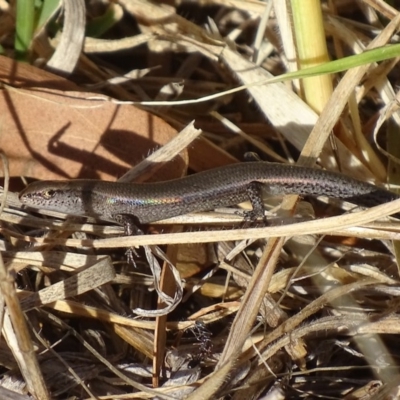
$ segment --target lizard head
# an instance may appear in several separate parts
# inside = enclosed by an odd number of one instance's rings
[[[87,213],[87,211],[83,205],[83,200],[85,197],[85,193],[90,192],[90,188],[78,188],[70,186],[70,181],[39,181],[31,184],[26,188],[20,192],[19,196],[20,202],[31,208],[62,212],[67,214],[76,215],[81,215]]]

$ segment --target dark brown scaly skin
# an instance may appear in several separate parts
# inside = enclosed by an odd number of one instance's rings
[[[316,196],[323,195],[348,201],[360,206],[369,207],[388,202],[400,198],[396,194],[368,183],[353,179],[342,174],[312,168],[263,162],[246,162],[209,170],[182,178],[159,183],[124,183],[93,180],[49,181],[34,182],[19,194],[21,202],[30,207],[58,211],[73,215],[82,215],[93,216],[108,220],[116,220],[118,215],[131,215],[141,224],[148,223],[192,212],[210,210],[218,207],[235,205],[246,200],[251,200],[255,211],[253,217],[260,216],[262,209],[258,186],[262,185],[270,195],[285,194],[312,195]]]

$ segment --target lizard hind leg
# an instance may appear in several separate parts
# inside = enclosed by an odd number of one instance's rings
[[[247,193],[250,201],[252,205],[252,211],[245,211],[245,220],[252,223],[256,222],[258,218],[262,219],[265,225],[267,225],[267,219],[265,215],[265,209],[262,197],[262,184],[258,182],[251,182],[247,188]]]

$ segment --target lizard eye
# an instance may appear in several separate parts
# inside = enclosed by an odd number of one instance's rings
[[[54,196],[56,192],[55,190],[51,189],[47,190],[43,192],[43,196],[45,199],[49,199],[53,197],[54,197]]]

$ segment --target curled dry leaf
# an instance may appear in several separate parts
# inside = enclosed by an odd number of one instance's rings
[[[41,179],[95,178],[109,180],[114,180],[121,176],[131,166],[137,163],[152,150],[167,142],[176,135],[176,130],[161,119],[132,105],[118,105],[108,101],[88,100],[98,95],[82,91],[74,83],[47,72],[25,64],[21,64],[0,56],[0,80],[6,84],[0,94],[0,106],[2,113],[0,124],[0,147],[10,160],[11,176],[21,175]],[[158,173],[159,179],[168,179],[179,176],[186,162],[185,156],[181,155],[174,163],[169,163],[167,168],[162,168]]]

